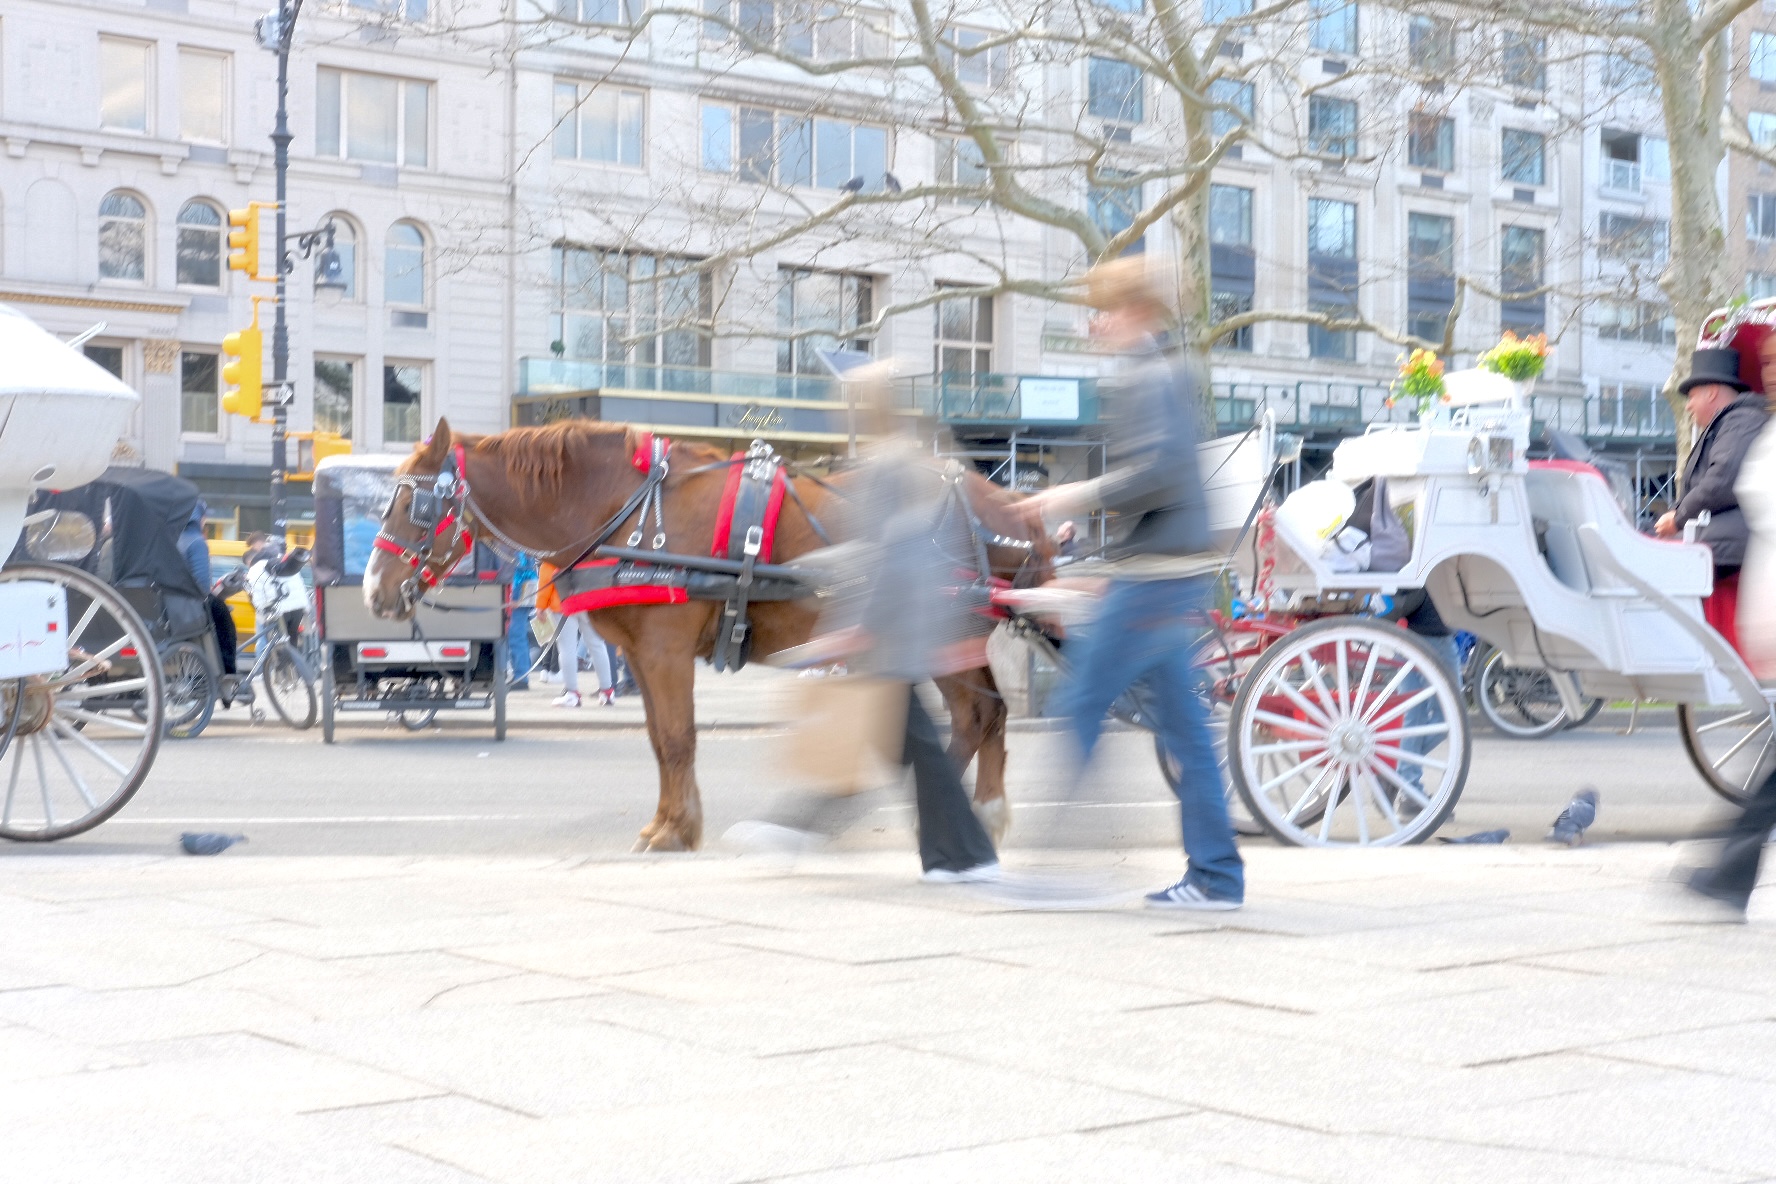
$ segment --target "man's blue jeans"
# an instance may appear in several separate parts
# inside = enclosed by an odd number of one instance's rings
[[[1070,719],[1083,761],[1089,761],[1111,704],[1131,686],[1144,683],[1157,732],[1183,771],[1177,790],[1183,845],[1188,858],[1188,879],[1212,897],[1244,900],[1243,866],[1227,816],[1224,790],[1190,658],[1198,630],[1190,618],[1205,608],[1212,585],[1206,577],[1197,579],[1112,583],[1096,618],[1079,638],[1066,645],[1071,674],[1060,696],[1064,714]]]
[[[526,680],[531,664],[530,628],[532,609],[526,607],[512,609],[508,635],[508,659],[511,669],[511,680],[516,681]]]

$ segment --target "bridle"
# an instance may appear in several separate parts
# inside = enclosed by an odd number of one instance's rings
[[[448,452],[443,469],[431,477],[419,475],[398,475],[382,520],[385,525],[379,529],[372,547],[404,562],[413,572],[401,583],[400,594],[407,604],[417,603],[421,596],[447,578],[473,548],[473,537],[468,529],[465,511],[469,495],[464,448],[459,442]],[[386,526],[401,488],[409,490],[408,520],[422,532],[419,540],[411,543],[390,534]],[[443,538],[442,553],[447,557],[461,545],[461,553],[439,572],[432,558]]]

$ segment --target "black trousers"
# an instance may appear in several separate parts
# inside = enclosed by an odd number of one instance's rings
[[[993,844],[972,808],[959,771],[949,757],[935,724],[910,685],[904,737],[899,764],[913,769],[921,862],[924,869],[961,870],[997,860]],[[834,836],[869,810],[868,794],[836,796],[815,793],[786,804],[776,812],[784,825]]]
[[[1724,895],[1731,896],[1742,908],[1747,904],[1758,877],[1761,854],[1772,828],[1776,828],[1776,772],[1772,772],[1760,787],[1730,830],[1718,864],[1707,876],[1709,886]]]
[[[227,604],[214,595],[206,597],[206,604],[217,639],[223,674],[237,673],[236,658],[238,644],[237,630]]]

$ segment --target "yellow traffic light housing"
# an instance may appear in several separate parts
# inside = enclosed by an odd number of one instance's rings
[[[228,237],[230,252],[227,263],[230,270],[243,271],[252,279],[261,279],[260,268],[261,251],[260,244],[260,219],[262,210],[276,209],[276,203],[249,202],[246,209],[229,210],[229,224],[231,228]]]
[[[222,398],[222,405],[225,412],[257,420],[262,410],[263,337],[258,321],[258,307],[262,297],[253,297],[253,320],[247,328],[227,335],[222,342],[222,353],[229,359],[222,369],[222,379],[228,388]]]

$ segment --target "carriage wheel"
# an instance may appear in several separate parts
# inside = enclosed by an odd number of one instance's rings
[[[1448,818],[1464,785],[1470,758],[1470,738],[1460,692],[1441,658],[1405,629],[1367,619],[1345,618],[1315,622],[1281,637],[1253,664],[1233,704],[1229,736],[1229,773],[1247,807],[1273,836],[1291,845],[1399,845],[1422,842]]]
[[[1767,770],[1769,759],[1776,751],[1776,737],[1770,710],[1761,714],[1734,707],[1715,708],[1680,704],[1677,709],[1679,728],[1687,754],[1711,790],[1737,805],[1745,805],[1758,789],[1760,770]]]
[[[1198,686],[1222,784],[1226,793],[1230,822],[1234,830],[1241,835],[1254,836],[1265,833],[1263,827],[1246,810],[1229,778],[1227,744],[1232,702],[1237,691],[1241,668],[1250,664],[1249,655],[1236,655],[1224,631],[1217,625],[1211,625],[1191,654],[1193,671],[1199,680]],[[1156,756],[1162,776],[1175,793],[1182,780],[1182,767],[1166,748],[1163,740],[1156,732],[1154,739]]]
[[[395,713],[397,721],[407,730],[413,732],[424,731],[432,725],[437,715],[437,708],[429,709],[407,709]]]
[[[74,567],[36,563],[13,565],[0,572],[0,581],[41,581],[60,585],[66,593],[69,617],[69,662],[63,669],[5,684],[0,695],[0,837],[23,841],[55,840],[89,830],[120,810],[142,783],[158,752],[166,714],[160,664],[140,658],[154,653],[154,640],[138,613],[110,587]]]
[[[1509,665],[1503,652],[1494,649],[1481,666],[1475,689],[1475,700],[1481,712],[1497,731],[1507,736],[1524,739],[1542,738],[1564,729],[1568,721],[1553,681],[1544,669]]]
[[[210,721],[219,693],[219,679],[202,647],[189,642],[178,642],[159,653],[165,687],[165,731],[174,739],[191,739],[199,735]]]

